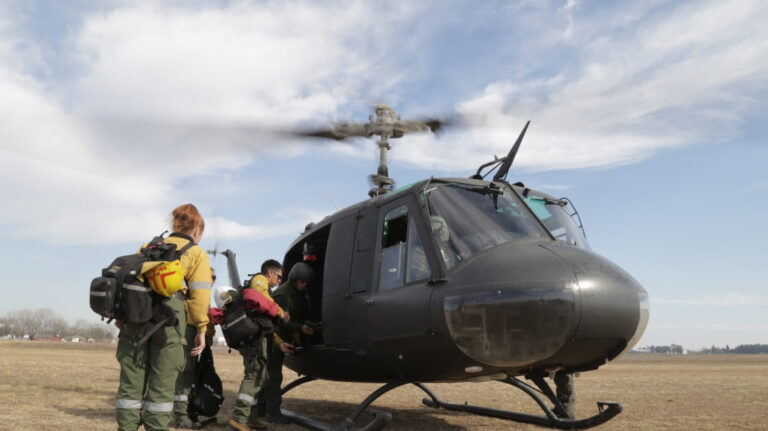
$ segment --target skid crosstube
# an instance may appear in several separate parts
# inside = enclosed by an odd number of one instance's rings
[[[538,415],[464,404],[459,404],[442,401],[423,383],[404,381],[394,381],[385,384],[372,393],[354,409],[352,413],[336,426],[301,415],[295,412],[283,409],[282,413],[293,422],[309,429],[321,431],[349,431],[355,422],[366,408],[383,394],[406,384],[413,384],[430,396],[421,401],[429,407],[462,412],[558,429],[585,429],[600,425],[614,417],[623,410],[620,403],[597,402],[598,411],[596,415],[581,419],[572,418],[554,412],[565,412],[564,408],[550,388],[541,376],[528,377],[539,387],[540,391],[512,376],[499,380],[519,389],[531,397],[543,411],[544,415]],[[361,431],[377,431],[382,429],[392,421],[392,414],[372,409],[370,421],[356,430]],[[310,377],[302,377],[285,386],[282,390],[283,394],[302,384],[315,380]],[[540,395],[546,396],[554,405],[553,411]]]

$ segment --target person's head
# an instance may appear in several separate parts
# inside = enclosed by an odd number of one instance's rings
[[[275,286],[279,284],[282,279],[283,273],[283,268],[281,264],[277,261],[273,259],[269,259],[264,262],[261,267],[261,274],[267,278],[268,282],[270,288]]]
[[[312,279],[314,275],[314,272],[311,267],[307,264],[303,262],[297,262],[291,269],[289,275],[289,282],[298,290],[304,290]]]
[[[174,209],[172,213],[173,220],[172,223],[172,227],[173,231],[188,235],[198,244],[200,240],[204,229],[204,221],[197,209],[193,204],[184,204]]]
[[[215,284],[216,278],[215,269],[212,267],[210,267],[212,282],[214,282]]]
[[[301,291],[305,290],[308,284],[307,281],[306,281],[302,279],[297,279],[294,281],[294,285],[297,290]]]

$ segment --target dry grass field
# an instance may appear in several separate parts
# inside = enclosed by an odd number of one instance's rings
[[[623,404],[625,411],[596,430],[768,430],[768,355],[667,356],[663,355],[629,355],[596,371],[582,374],[576,379],[579,417],[596,413],[596,401],[617,401]],[[119,372],[112,345],[9,341],[0,341],[0,430],[114,430],[114,399]],[[537,430],[542,428],[464,414],[431,409],[421,404],[422,392],[410,385],[394,390],[375,402],[373,408],[390,412],[395,416],[387,430]],[[288,393],[283,406],[337,424],[377,385],[324,382],[310,382]],[[497,382],[429,385],[443,400],[457,402],[469,400],[476,404],[536,413],[537,409],[532,401],[518,391]],[[205,428],[212,430],[224,429],[242,373],[240,356],[235,352],[228,354],[226,348],[216,348],[214,352],[217,369],[224,383],[226,401],[219,415],[219,424]],[[289,431],[304,429],[294,425],[274,425],[269,428]],[[296,379],[295,374],[286,370],[286,380]],[[369,417],[365,412],[359,422]]]

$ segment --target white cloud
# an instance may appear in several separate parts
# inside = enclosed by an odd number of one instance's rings
[[[308,119],[331,118],[339,106],[377,79],[369,70],[386,75],[391,64],[381,63],[381,57],[368,55],[390,38],[388,23],[406,18],[414,6],[391,5],[390,15],[381,21],[365,2],[318,5],[301,2],[274,2],[265,4],[233,3],[225,7],[183,8],[145,2],[104,12],[90,12],[62,45],[78,55],[67,57],[69,62],[77,61],[75,81],[43,81],[29,72],[41,65],[41,59],[10,23],[0,20],[0,142],[0,190],[7,198],[0,214],[0,224],[11,235],[43,237],[55,242],[84,243],[131,241],[146,236],[147,226],[166,226],[170,202],[186,194],[179,188],[186,178],[247,165],[253,158],[267,154],[300,155],[307,147],[276,145],[274,136],[251,131],[254,123],[277,128]],[[218,219],[223,235],[271,237],[289,229],[295,234],[294,219],[303,228],[305,213],[268,227],[246,226],[233,220]],[[342,152],[355,155],[360,152],[342,148]],[[384,53],[392,47],[385,46],[377,52]]]
[[[762,24],[768,19],[768,10],[763,3],[746,1],[735,4],[712,1],[684,4],[662,13],[634,5],[618,6],[608,15],[582,16],[575,13],[581,5],[569,1],[563,9],[575,22],[565,30],[569,36],[557,46],[542,46],[542,50],[562,48],[576,61],[565,58],[549,79],[525,70],[520,79],[490,83],[481,93],[456,104],[456,111],[470,123],[481,126],[434,142],[426,140],[426,148],[407,157],[411,164],[425,166],[440,166],[450,169],[464,169],[468,162],[478,164],[508,151],[526,120],[532,120],[531,127],[515,162],[515,166],[536,170],[576,168],[634,163],[650,156],[661,148],[724,140],[737,134],[743,118],[762,103],[757,95],[768,89],[768,28]]]
[[[56,47],[71,69],[64,79],[46,64],[45,50],[0,17],[0,192],[9,197],[0,213],[0,223],[8,234],[81,242],[135,240],[148,224],[163,223],[169,210],[168,197],[185,196],[182,184],[191,177],[240,169],[259,157],[305,155],[308,149],[252,130],[252,125],[284,126],[333,118],[339,113],[388,93],[406,101],[431,94],[409,95],[409,89],[445,72],[439,60],[423,54],[438,47],[421,45],[425,39],[439,44],[448,31],[466,31],[450,11],[436,15],[446,22],[429,22],[430,5],[405,2],[381,5],[361,1],[317,4],[293,1],[260,3],[234,2],[223,6],[185,7],[146,1],[106,11],[89,11]],[[483,90],[455,101],[455,112],[483,127],[449,132],[441,139],[425,134],[393,142],[392,162],[463,174],[508,151],[526,120],[533,121],[515,165],[528,170],[575,168],[633,163],[661,148],[723,138],[735,132],[743,113],[757,103],[751,95],[765,90],[768,67],[768,32],[762,24],[768,18],[761,3],[741,2],[734,6],[711,2],[680,6],[666,13],[654,14],[652,6],[617,6],[595,17],[584,14],[582,2],[566,1],[562,7],[522,6],[508,10],[510,25],[519,22],[542,55],[528,64],[487,64],[493,82],[486,82]],[[269,235],[263,227],[222,220],[229,235]],[[335,145],[331,150],[349,158],[371,157],[370,147]],[[469,34],[479,33],[490,7],[473,12]],[[499,67],[510,72],[504,80],[490,71]],[[566,53],[569,60],[550,59]],[[483,46],[500,41],[478,40]],[[437,36],[424,29],[445,31]],[[450,87],[431,90],[452,93]]]
[[[207,220],[207,234],[216,241],[232,239],[253,240],[267,240],[284,236],[292,237],[301,233],[306,225],[311,222],[320,220],[327,215],[322,213],[301,208],[282,209],[274,214],[267,215],[268,219],[254,225],[244,225],[236,221],[222,217],[212,217]]]

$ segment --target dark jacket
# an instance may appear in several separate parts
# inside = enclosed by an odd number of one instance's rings
[[[280,322],[277,328],[278,335],[286,342],[302,342],[302,327],[305,322],[310,316],[310,301],[307,289],[300,291],[295,287],[295,282],[300,279],[311,283],[313,275],[312,269],[306,263],[300,262],[292,267],[289,273],[287,281],[277,287],[272,296],[274,300],[281,308],[289,313],[291,318],[289,322]]]

